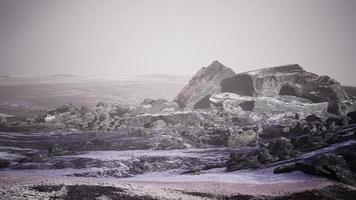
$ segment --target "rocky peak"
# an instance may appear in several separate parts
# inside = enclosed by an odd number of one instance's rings
[[[209,98],[212,94],[220,92],[220,82],[224,79],[229,78],[235,75],[234,71],[217,61],[213,61],[210,65],[199,70],[188,83],[175,98],[174,101],[178,103],[181,109],[185,107],[192,109],[193,108],[205,108],[209,107]],[[198,102],[202,100],[205,102]]]

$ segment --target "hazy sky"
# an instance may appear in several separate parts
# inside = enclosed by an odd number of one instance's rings
[[[144,74],[164,73],[169,74],[193,74],[202,67],[207,65],[214,60],[218,60],[235,71],[240,72],[265,67],[293,63],[298,63],[307,70],[320,74],[326,74],[348,85],[356,85],[356,0],[248,0],[244,1],[226,0],[117,0],[0,0],[0,75],[40,75],[66,73],[81,75]]]

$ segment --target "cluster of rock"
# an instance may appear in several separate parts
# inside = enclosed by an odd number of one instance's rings
[[[274,135],[267,135],[268,140],[261,140],[249,146],[255,147],[249,149],[237,150],[231,154],[229,161],[226,162],[227,171],[232,171],[250,168],[256,168],[261,166],[279,161],[289,160],[289,164],[283,165],[275,169],[275,173],[284,173],[299,170],[310,174],[322,176],[337,180],[347,184],[356,185],[356,172],[354,168],[354,161],[356,154],[355,142],[356,136],[355,112],[351,112],[348,116],[336,118],[332,117],[324,121],[314,115],[307,116],[305,120],[292,129],[287,133],[282,133]],[[316,149],[332,146],[323,150]],[[314,151],[311,155],[307,153]],[[264,137],[262,134],[260,139]],[[335,148],[331,148],[334,144]]]
[[[278,100],[280,95],[285,95],[299,97],[300,103],[306,102],[303,99],[309,100],[313,103],[328,103],[327,110],[329,113],[340,114],[345,114],[352,105],[352,101],[348,96],[341,85],[335,80],[327,76],[320,76],[306,71],[298,65],[289,65],[277,67],[267,68],[259,70],[236,74],[230,69],[217,62],[213,62],[210,66],[201,70],[205,73],[198,72],[184,89],[177,96],[174,100],[182,107],[194,108],[210,108],[210,96],[222,93],[232,93],[246,97],[251,97],[250,101],[254,101],[254,97],[261,101],[261,97],[269,97],[268,101],[270,102],[274,99]],[[207,90],[206,87],[212,85],[214,89]],[[219,73],[216,73],[216,67],[219,66]],[[214,78],[211,78],[211,73],[215,73]]]
[[[165,149],[198,147],[230,147],[233,152],[225,165],[229,171],[258,167],[279,161],[297,158],[308,152],[334,144],[354,139],[356,127],[355,97],[349,97],[342,86],[332,78],[325,76],[320,76],[306,71],[298,65],[290,65],[268,68],[238,74],[215,60],[211,65],[199,71],[172,101],[161,99],[146,99],[141,104],[131,107],[116,104],[98,103],[94,108],[79,107],[69,104],[48,112],[43,112],[27,119],[15,120],[2,117],[0,123],[1,130],[18,130],[22,131],[26,128],[37,130],[44,129],[72,129],[90,131],[116,131],[126,129],[132,136],[136,130],[144,133],[140,140],[126,139],[134,143],[124,144],[120,142],[121,148],[109,141],[105,141],[106,148],[118,149],[134,145],[142,149]],[[353,163],[354,155],[336,152],[330,155],[298,160],[293,164],[276,170],[276,172],[299,170],[318,175],[332,176],[337,180],[354,185],[355,181],[348,182],[341,177],[346,176],[355,177]],[[90,141],[87,145],[101,146]],[[355,153],[355,148],[350,148],[351,152]],[[331,168],[326,169],[329,164]]]
[[[326,118],[332,114],[343,115],[352,109],[352,99],[348,97],[343,88],[337,81],[325,76],[321,76],[305,71],[298,65],[290,65],[269,68],[237,74],[217,61],[215,61],[207,67],[201,69],[172,101],[161,99],[147,99],[137,106],[129,107],[117,104],[109,104],[102,102],[93,108],[79,107],[69,104],[48,112],[43,112],[32,118],[9,121],[3,118],[0,123],[1,129],[5,130],[28,129],[75,129],[97,131],[112,131],[123,128],[132,127],[139,127],[149,129],[157,129],[169,127],[193,127],[204,128],[209,127],[259,125],[266,127],[274,123],[283,124],[293,124],[309,115],[313,114]]]

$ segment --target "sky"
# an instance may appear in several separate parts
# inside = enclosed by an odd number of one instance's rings
[[[237,72],[242,72],[267,67],[289,64],[299,64],[306,70],[322,75],[328,75],[347,85],[356,85],[356,1],[351,0],[210,0],[58,0],[0,0],[0,75],[49,75],[53,74],[94,75],[159,74],[194,74],[202,67],[209,65],[213,60],[217,60]]]

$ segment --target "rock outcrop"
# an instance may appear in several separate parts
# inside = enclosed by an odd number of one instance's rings
[[[347,108],[346,103],[349,99],[341,85],[335,80],[327,76],[320,76],[306,71],[298,65],[286,65],[284,66],[268,68],[238,74],[233,77],[225,79],[221,82],[221,92],[230,92],[245,96],[268,96],[287,95],[300,97],[308,99],[315,103],[325,102],[329,102],[328,112],[338,114],[344,114]]]
[[[223,79],[229,78],[234,76],[235,74],[231,69],[226,67],[217,61],[214,61],[207,67],[202,68],[189,82],[189,84],[183,88],[179,94],[174,98],[174,101],[177,102],[180,108],[184,108],[186,107],[191,109],[196,108],[209,108],[209,97],[213,94],[220,93],[221,89],[220,84]]]
[[[233,93],[221,93],[211,96],[209,99],[212,107],[224,113],[225,121],[230,118],[232,119],[236,119],[240,122],[240,125],[245,123],[249,124],[266,122],[267,124],[274,123],[285,124],[289,118],[296,120],[303,119],[312,114],[315,114],[319,116],[327,115],[328,102],[318,103],[314,103],[308,99],[292,96],[280,96],[278,95],[274,97],[260,96],[256,97],[248,96],[243,96]]]

